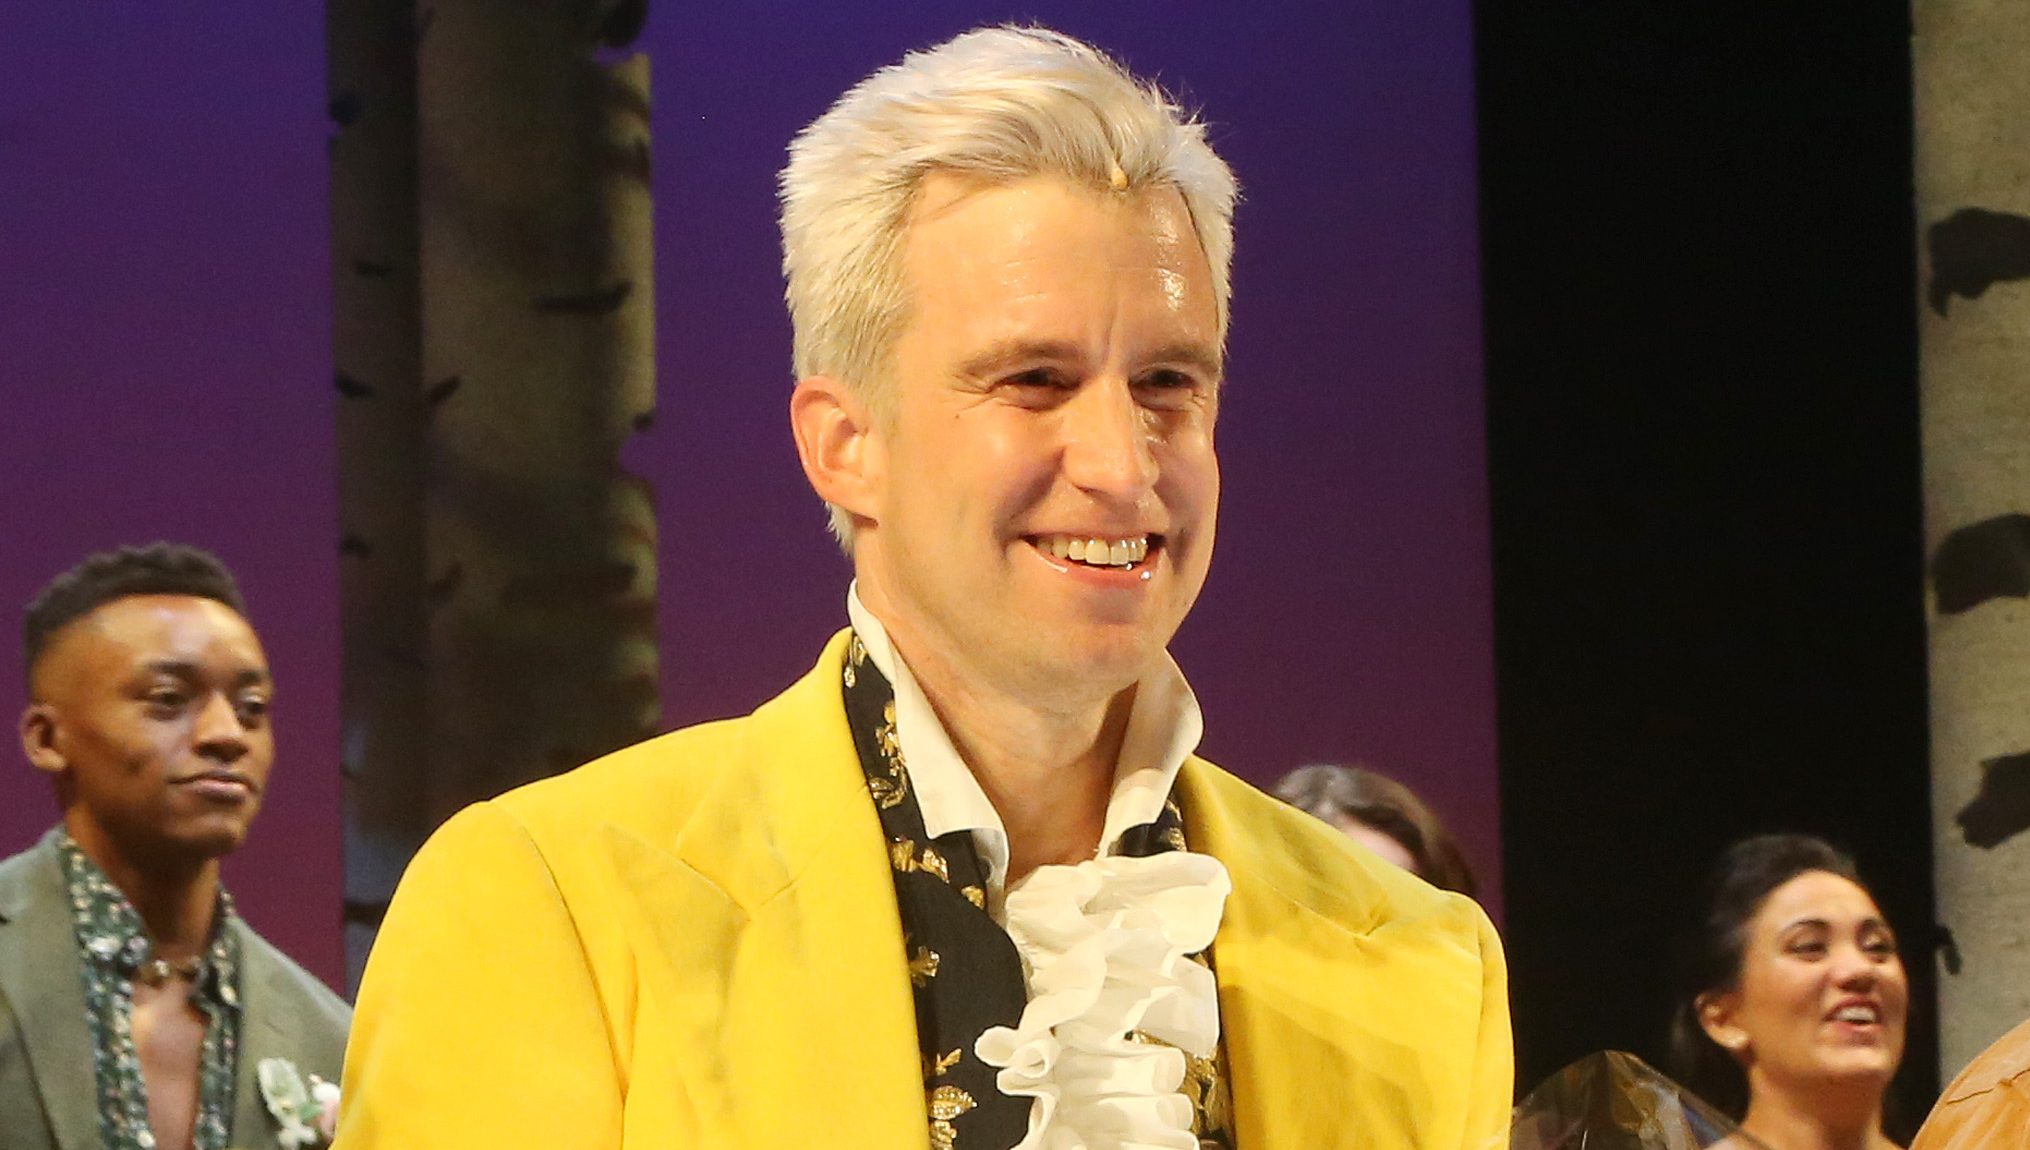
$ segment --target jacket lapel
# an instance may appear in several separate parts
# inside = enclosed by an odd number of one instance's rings
[[[295,1050],[281,1023],[290,1011],[278,1008],[293,1002],[292,987],[268,954],[249,937],[252,932],[236,919],[231,928],[240,931],[240,998],[242,1003],[232,1119],[229,1134],[232,1147],[259,1150],[278,1146],[279,1123],[269,1112],[259,1087],[258,1065],[265,1058],[290,1058]],[[298,1065],[299,1073],[307,1076],[314,1068]]]
[[[37,845],[0,871],[0,988],[16,1016],[37,1089],[60,1150],[90,1150],[99,1144],[95,1065],[89,1034],[79,955],[53,830]]]
[[[1244,786],[1191,759],[1179,780],[1191,847],[1222,859],[1234,883],[1213,949],[1237,1145],[1261,1150],[1339,1146],[1408,1147],[1417,1144],[1417,1118],[1430,1101],[1416,1096],[1415,1076],[1400,1074],[1418,1058],[1389,1034],[1418,1033],[1418,1028],[1392,1029],[1387,1020],[1402,1005],[1376,1000],[1407,985],[1396,950],[1375,940],[1369,928],[1381,916],[1378,893],[1323,889],[1298,845],[1252,822],[1245,807],[1227,800],[1224,784]]]
[[[639,896],[668,908],[644,907],[659,933],[662,953],[704,1011],[677,1024],[701,1045],[698,1071],[686,1077],[701,1121],[734,1145],[872,1147],[922,1144],[926,1133],[923,1081],[899,917],[885,840],[851,743],[840,695],[843,631],[808,676],[751,716],[743,770],[725,772],[724,784],[682,829],[664,861],[634,860]],[[616,854],[654,850],[639,841]]]

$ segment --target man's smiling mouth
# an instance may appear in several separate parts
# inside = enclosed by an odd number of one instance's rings
[[[1059,560],[1098,568],[1126,570],[1141,564],[1154,551],[1160,549],[1164,538],[1160,535],[1098,536],[1052,534],[1029,537],[1029,542],[1041,552]]]

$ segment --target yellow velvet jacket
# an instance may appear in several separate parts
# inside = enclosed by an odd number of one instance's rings
[[[839,701],[843,632],[809,675],[749,716],[678,731],[463,811],[431,838],[406,872],[364,973],[344,1072],[339,1150],[735,1148],[901,1148],[928,1144],[922,1068],[888,853]],[[1316,1150],[1320,1147],[1486,1149],[1506,1131],[1513,1080],[1504,965],[1494,932],[1475,903],[1428,887],[1196,757],[1178,776],[1188,842],[1225,863],[1234,885],[1213,947],[1236,1141],[1241,1150]]]

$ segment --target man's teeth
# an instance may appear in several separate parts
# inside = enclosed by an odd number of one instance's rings
[[[1849,1006],[1837,1011],[1834,1016],[1836,1020],[1845,1022],[1870,1024],[1878,1021],[1878,1015],[1875,1008],[1866,1006]]]
[[[1149,545],[1147,536],[1141,536],[1113,539],[1052,535],[1038,539],[1038,547],[1056,557],[1095,566],[1128,567],[1140,562],[1147,557]]]

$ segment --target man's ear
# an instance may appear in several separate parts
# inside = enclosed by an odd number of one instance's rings
[[[801,463],[810,484],[822,499],[862,519],[878,520],[879,497],[885,473],[883,453],[866,403],[856,391],[832,376],[818,375],[801,379],[793,390],[790,407],[791,425]]]
[[[1735,992],[1708,992],[1698,996],[1694,1001],[1696,1016],[1701,1027],[1714,1042],[1739,1058],[1748,1052],[1749,1034],[1734,1021],[1740,995]]]
[[[58,721],[53,707],[45,703],[32,703],[22,712],[18,726],[22,747],[31,765],[38,770],[53,774],[61,774],[67,767],[67,759],[58,746]]]

